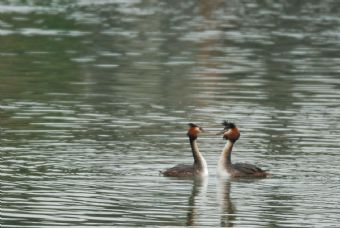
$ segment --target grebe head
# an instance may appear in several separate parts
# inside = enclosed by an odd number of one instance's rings
[[[203,132],[204,131],[203,128],[195,124],[191,123],[187,124],[189,125],[189,129],[188,130],[187,135],[189,138],[195,140],[193,139],[197,139],[199,133]]]
[[[222,126],[223,124],[224,128],[219,134],[223,134],[223,138],[227,140],[229,140],[234,143],[239,139],[240,135],[240,133],[238,129],[234,123],[226,121],[223,121]]]

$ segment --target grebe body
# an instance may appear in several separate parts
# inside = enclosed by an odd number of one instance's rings
[[[227,140],[227,141],[221,154],[218,163],[218,175],[222,177],[236,177],[234,178],[243,177],[266,177],[268,174],[268,172],[254,165],[246,163],[237,163],[233,164],[231,161],[231,153],[234,145],[239,138],[240,137],[240,133],[238,129],[235,125],[236,124],[225,121],[223,123],[225,129],[220,133],[223,134],[223,138]]]
[[[182,164],[177,165],[173,167],[160,172],[162,174],[165,176],[174,177],[185,177],[204,176],[208,176],[208,171],[207,164],[203,156],[200,152],[198,148],[197,141],[198,134],[202,132],[203,130],[202,128],[195,124],[191,123],[189,123],[189,129],[187,135],[189,139],[191,149],[194,160],[194,162],[192,165]]]

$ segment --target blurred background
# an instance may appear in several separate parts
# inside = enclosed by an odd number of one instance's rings
[[[339,162],[340,142],[340,2],[335,0],[313,1],[237,1],[179,0],[167,1],[145,0],[49,0],[1,0],[0,5],[0,79],[1,227],[85,227],[140,226],[271,227],[336,227],[340,222],[339,191],[340,177]],[[194,122],[212,133],[222,130],[221,120],[234,121],[242,133],[233,153],[233,161],[250,162],[270,171],[274,175],[264,180],[221,180],[216,177],[217,160],[224,145],[222,138],[203,133],[197,141],[208,163],[210,176],[208,180],[174,179],[159,176],[158,171],[180,163],[189,163],[193,161],[188,141],[186,137],[187,123]]]

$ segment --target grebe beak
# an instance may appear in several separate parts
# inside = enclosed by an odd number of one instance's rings
[[[201,133],[203,133],[205,135],[212,135],[210,136],[217,135],[215,133],[209,130],[204,129],[200,128]]]
[[[217,135],[221,135],[225,133],[226,131],[224,128],[223,130],[215,134]]]

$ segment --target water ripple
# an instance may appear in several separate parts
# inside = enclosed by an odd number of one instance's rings
[[[70,226],[121,227],[125,226],[210,227],[230,226],[241,227],[336,227],[339,223],[338,195],[340,182],[337,156],[339,151],[339,95],[339,30],[338,3],[333,0],[314,2],[269,4],[264,2],[175,1],[171,2],[104,0],[96,1],[78,0],[69,4],[62,1],[22,3],[5,1],[0,7],[0,40],[3,45],[0,55],[1,75],[0,92],[1,214],[3,227],[61,227]],[[216,177],[217,160],[226,141],[214,134],[222,129],[221,123],[224,119],[235,122],[242,134],[233,149],[232,162],[250,162],[272,172],[271,178],[257,180],[223,180]],[[193,164],[192,154],[186,134],[188,122],[200,123],[207,132],[198,138],[199,148],[208,162],[209,178],[201,180],[168,178],[159,175],[159,171],[180,163]]]

